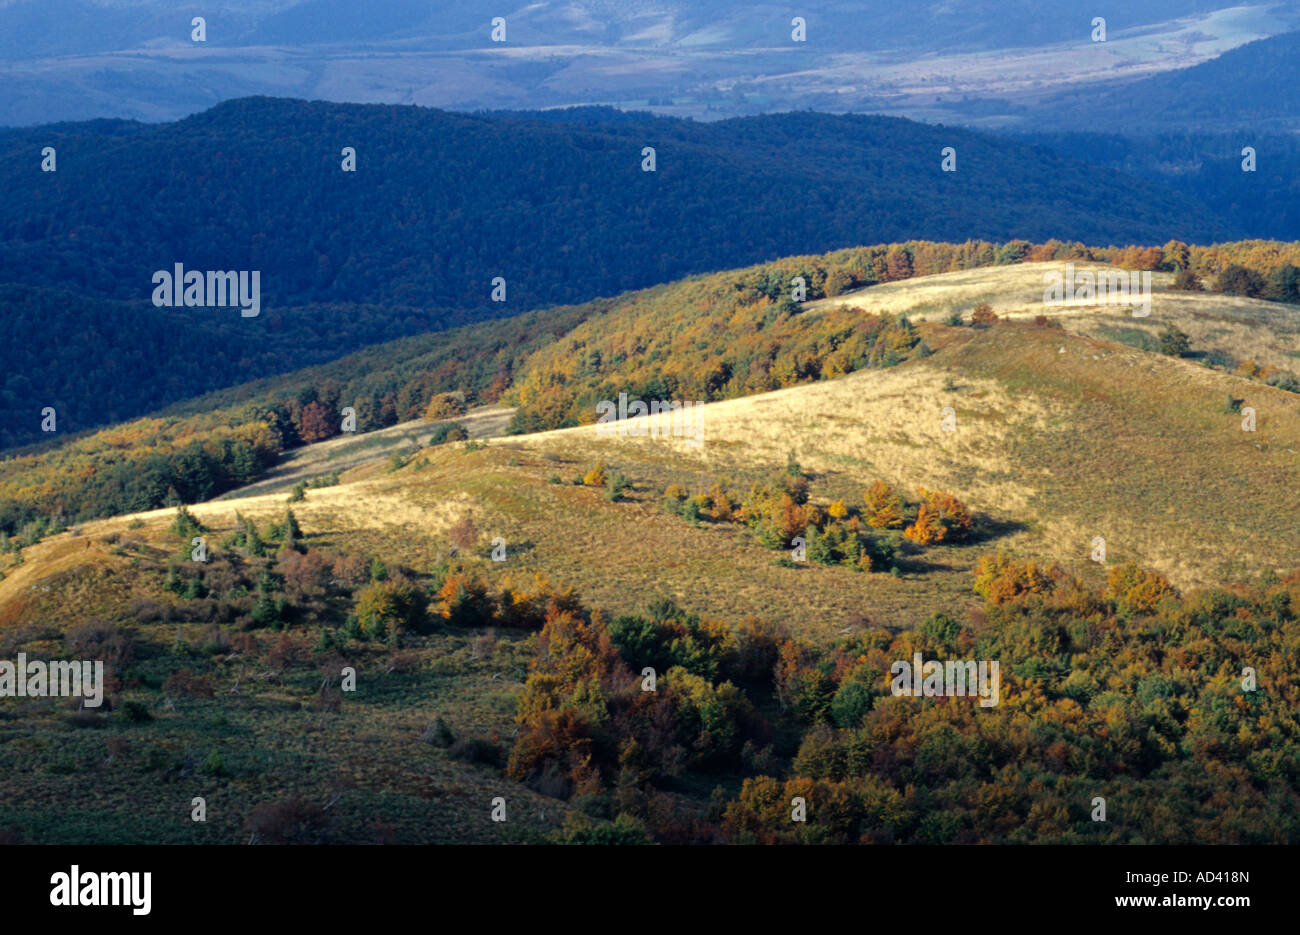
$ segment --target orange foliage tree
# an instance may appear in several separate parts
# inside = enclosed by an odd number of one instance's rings
[[[864,494],[865,508],[864,513],[867,523],[874,528],[897,528],[903,526],[903,498],[889,485],[878,479]]]
[[[1053,588],[1053,581],[1048,572],[1032,561],[1019,561],[1001,552],[982,556],[975,565],[973,590],[994,604],[1001,605],[1027,594],[1045,594]]]
[[[1177,595],[1168,580],[1156,572],[1144,569],[1131,562],[1113,567],[1109,572],[1103,597],[1114,603],[1119,613],[1127,615],[1149,615],[1156,611],[1161,601]]]

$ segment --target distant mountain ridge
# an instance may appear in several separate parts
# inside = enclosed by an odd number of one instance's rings
[[[803,251],[902,240],[1076,240],[1097,245],[1227,240],[1234,230],[1188,196],[1013,141],[891,118],[796,113],[704,123],[601,110],[554,115],[471,115],[408,107],[334,104],[255,98],[227,103],[178,123],[156,126],[105,120],[0,132],[0,283],[11,340],[0,353],[0,405],[7,417],[0,445],[39,439],[33,414],[54,405],[72,432],[124,419],[201,392],[326,361],[382,341],[562,303],[573,303]],[[153,275],[178,263],[193,271],[259,270],[262,314],[247,319],[235,308],[155,309]],[[357,172],[342,171],[342,149],[356,149]],[[56,172],[40,171],[45,146],[56,150]],[[942,172],[943,149],[956,150],[957,172]],[[656,172],[642,172],[645,147],[655,148]],[[505,302],[490,300],[496,277],[505,280]]]
[[[1226,126],[1249,127],[1253,132],[1292,131],[1300,127],[1300,96],[1295,89],[1300,86],[1300,30],[1251,42],[1198,65],[1157,75],[1104,92],[1093,89],[1061,96],[1033,113],[1032,121],[1039,129],[1045,123],[1146,135],[1155,132],[1222,131]]]
[[[1013,142],[965,131],[888,118],[791,113],[703,124],[658,117],[580,124],[374,105],[346,105],[254,98],[227,103],[177,123],[145,128],[109,122],[0,133],[0,179],[9,195],[0,206],[0,266],[3,279],[128,300],[144,297],[151,272],[176,261],[194,269],[260,268],[266,305],[317,302],[386,302],[423,307],[485,307],[493,276],[506,277],[512,308],[584,300],[700,272],[811,250],[902,239],[1072,239],[1099,245],[1180,239],[1203,243],[1239,233],[1188,197]],[[40,172],[38,143],[58,149],[58,172]],[[957,172],[941,172],[942,150],[950,145],[960,153]],[[340,171],[344,146],[357,148],[357,172]],[[656,172],[640,168],[646,146],[656,148]]]

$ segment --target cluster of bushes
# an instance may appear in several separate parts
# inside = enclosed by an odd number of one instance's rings
[[[1236,263],[1230,263],[1213,277],[1212,291],[1222,294],[1295,304],[1300,304],[1300,266],[1290,264],[1279,266],[1264,272]],[[1205,291],[1205,285],[1201,277],[1189,269],[1182,269],[1176,276],[1172,288],[1182,291]]]
[[[973,522],[967,507],[950,493],[920,490],[918,500],[910,503],[890,485],[878,481],[865,490],[861,507],[851,507],[838,499],[824,507],[809,501],[809,479],[792,460],[786,471],[754,483],[743,494],[723,482],[715,482],[705,490],[690,495],[680,484],[669,484],[663,492],[665,509],[690,521],[735,522],[750,526],[761,544],[775,550],[790,549],[797,539],[802,540],[806,559],[824,564],[845,564],[865,571],[893,569],[904,539],[920,546],[961,542],[969,537]]]
[[[999,553],[980,559],[973,585],[989,602],[964,622],[942,613],[897,631],[863,622],[857,632],[821,649],[804,644],[780,627],[749,620],[732,627],[660,601],[639,615],[606,618],[577,606],[548,611],[516,714],[520,734],[506,765],[509,776],[572,802],[597,819],[617,818],[661,841],[729,841],[748,843],[1296,842],[1300,836],[1300,719],[1290,695],[1300,673],[1299,574],[1181,595],[1160,574],[1131,564],[1113,566],[1099,591],[1062,570]],[[891,664],[917,654],[928,660],[996,660],[1001,666],[997,705],[981,706],[975,697],[907,697],[891,693]],[[716,792],[709,805],[685,809],[674,791],[698,786],[710,777],[743,777],[739,793]],[[1108,799],[1108,821],[1091,820],[1096,796]],[[807,820],[792,821],[794,799],[803,799]]]
[[[301,621],[329,618],[332,605],[347,598],[362,584],[388,573],[382,562],[367,562],[359,556],[335,554],[307,546],[297,519],[289,508],[281,519],[266,521],[262,526],[236,512],[234,531],[217,545],[208,542],[206,561],[192,561],[192,539],[197,536],[207,538],[208,528],[183,506],[178,509],[170,531],[180,539],[180,553],[169,562],[161,587],[187,600],[186,613],[195,619],[230,622],[248,629],[266,627],[279,630]],[[155,619],[163,610],[137,601],[141,619]]]
[[[517,708],[518,737],[507,764],[507,774],[553,796],[574,797],[594,813],[608,817],[624,812],[642,819],[657,784],[669,783],[691,771],[717,774],[737,770],[771,744],[772,730],[749,696],[770,689],[781,631],[752,621],[732,631],[715,621],[700,619],[665,601],[652,606],[645,616],[621,617],[607,624],[602,616],[577,606],[548,608],[534,660]]]

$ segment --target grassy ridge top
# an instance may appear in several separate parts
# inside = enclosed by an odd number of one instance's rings
[[[344,407],[352,407],[360,433],[420,418],[438,393],[459,392],[472,404],[516,404],[515,429],[534,431],[595,420],[595,402],[626,392],[634,398],[721,400],[893,365],[931,350],[911,321],[946,321],[984,302],[1005,318],[1053,318],[1080,334],[1151,348],[1160,329],[1174,323],[1192,336],[1194,352],[1220,365],[1250,359],[1253,365],[1283,369],[1300,351],[1300,327],[1291,306],[1216,294],[1168,291],[1171,274],[1156,272],[1153,316],[1140,320],[1112,310],[1044,307],[1041,300],[1043,274],[1072,261],[1082,269],[1105,259],[1134,268],[1160,266],[1178,246],[1104,251],[1064,244],[909,243],[846,250],[694,278],[617,297],[389,343],[282,379],[266,380],[198,398],[159,414],[0,463],[0,527],[13,536],[35,518],[54,516],[73,521],[161,506],[171,498],[195,503],[259,478],[279,451],[339,435]],[[1247,243],[1189,250],[1183,261],[1208,278],[1237,262],[1268,271],[1297,261],[1297,245]],[[796,276],[806,280],[809,302],[794,303],[787,294]]]
[[[700,415],[706,443],[698,448],[676,438],[607,438],[590,425],[495,440],[473,452],[456,443],[412,454],[405,432],[344,474],[342,485],[314,491],[295,508],[305,527],[347,551],[389,555],[421,568],[445,551],[449,528],[465,517],[512,544],[511,569],[573,584],[600,606],[627,613],[667,593],[687,607],[742,616],[772,613],[813,621],[829,636],[856,612],[884,620],[905,619],[928,596],[969,602],[967,573],[980,549],[939,546],[913,558],[901,579],[812,566],[795,572],[777,566],[748,530],[708,523],[694,527],[662,511],[662,491],[671,483],[706,491],[714,482],[746,483],[780,469],[792,453],[811,475],[814,502],[860,504],[865,487],[880,478],[910,493],[920,486],[954,492],[985,520],[981,544],[1057,561],[1086,577],[1102,573],[1089,559],[1096,537],[1105,538],[1109,562],[1130,560],[1158,569],[1182,587],[1300,563],[1300,520],[1285,508],[1300,452],[1300,397],[1256,380],[1068,330],[1076,324],[1098,330],[1140,320],[1115,309],[1061,309],[1065,328],[1010,319],[981,330],[919,321],[916,335],[934,352],[900,364],[707,404]],[[1046,266],[980,271],[959,290],[957,273],[878,288],[884,307],[908,297],[934,308],[938,289],[956,309],[1004,282],[1006,309]],[[270,519],[283,509],[283,482],[193,508],[205,521],[224,528],[235,512]],[[1163,326],[1223,309],[1224,296],[1157,291],[1151,320]],[[633,481],[624,502],[609,502],[590,489],[568,483],[601,460]],[[20,601],[27,615],[46,547],[38,545],[0,587],[0,601]],[[1258,327],[1260,341],[1285,341],[1300,312],[1273,303]],[[1242,431],[1242,413],[1226,411],[1229,398],[1256,411],[1256,431]],[[382,464],[395,445],[407,449],[407,466],[390,473]],[[84,526],[86,537],[126,528],[122,518]],[[143,515],[151,527],[171,517],[166,510]],[[944,408],[954,411],[956,432],[942,429]],[[1229,300],[1236,316],[1249,314],[1249,300]],[[800,318],[810,319],[836,311],[814,305]]]

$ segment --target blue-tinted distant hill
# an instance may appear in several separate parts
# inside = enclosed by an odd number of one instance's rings
[[[428,308],[486,308],[493,277],[505,277],[510,309],[575,301],[788,254],[882,241],[1059,238],[1097,244],[1213,241],[1240,233],[1186,195],[1012,141],[892,118],[795,113],[700,123],[648,116],[609,123],[568,123],[452,113],[413,107],[332,104],[258,98],[230,102],[176,123],[152,126],[105,122],[0,132],[0,279],[131,301],[150,297],[152,272],[179,262],[192,269],[262,270],[263,303],[270,307],[316,302],[376,302]],[[57,147],[58,172],[40,172],[40,148]],[[941,172],[941,150],[956,147],[959,171]],[[358,172],[341,172],[341,149],[357,149]],[[657,172],[641,171],[644,146],[656,148]]]
[[[1246,44],[1209,61],[1184,69],[1168,72],[1105,91],[1094,89],[1060,97],[1025,119],[1025,128],[1041,129],[1044,123],[1077,129],[1138,133],[1241,130],[1251,132],[1300,130],[1300,32],[1291,32]]]
[[[0,446],[37,438],[39,409],[53,404],[68,431],[124,419],[184,397],[330,360],[382,341],[561,303],[576,303],[709,271],[853,245],[908,240],[1076,240],[1095,245],[1227,240],[1236,232],[1187,195],[1013,141],[898,119],[799,113],[703,123],[599,111],[532,117],[457,114],[411,107],[328,104],[260,98],[231,102],[177,123],[152,126],[114,120],[0,132],[0,308],[10,340],[0,354]],[[262,314],[245,320],[235,308],[154,308],[152,275],[179,262],[188,270],[260,270]],[[57,149],[57,172],[40,172],[41,148]],[[342,147],[356,147],[358,171],[341,172]],[[956,148],[958,171],[941,172],[941,151]],[[644,146],[656,147],[657,172],[641,171]],[[506,279],[506,303],[488,300],[496,276]]]

